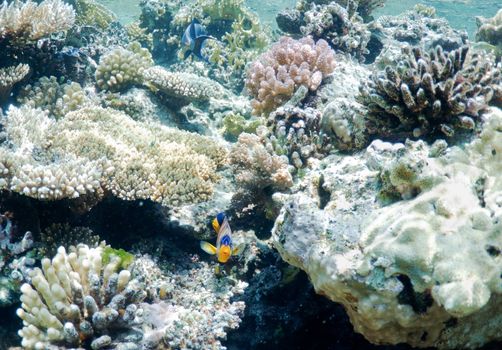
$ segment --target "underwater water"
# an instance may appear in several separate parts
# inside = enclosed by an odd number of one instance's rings
[[[502,349],[502,2],[498,0],[127,0],[25,0],[0,2],[0,350],[148,350],[159,349],[227,350]]]

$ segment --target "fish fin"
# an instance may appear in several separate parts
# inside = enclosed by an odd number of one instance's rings
[[[195,18],[193,18],[192,21],[192,23],[197,24],[201,24],[199,20]]]
[[[212,255],[216,254],[217,248],[211,244],[207,242],[203,241],[200,241],[200,245],[201,249],[205,251],[207,253]]]
[[[217,39],[209,35],[200,35],[195,39],[200,40],[201,40],[201,44],[204,40],[210,39],[215,40]]]
[[[186,52],[185,50],[184,56],[184,60],[186,60],[190,55],[191,53],[192,55],[192,51],[191,50],[187,50]]]
[[[246,244],[242,243],[233,248],[232,253],[233,256],[239,255],[244,250],[245,246],[245,245]]]
[[[190,37],[192,40],[196,38],[195,25],[200,23],[194,18],[193,20],[192,18],[192,23],[190,24],[189,29]]]

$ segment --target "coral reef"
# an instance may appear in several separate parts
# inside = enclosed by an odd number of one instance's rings
[[[68,2],[74,7],[76,15],[76,24],[80,26],[89,26],[96,27],[103,30],[108,28],[111,23],[117,20],[117,16],[111,11],[103,5],[94,0],[69,0]]]
[[[141,84],[143,81],[143,71],[153,65],[153,60],[149,51],[141,46],[138,42],[134,42],[128,45],[127,49],[120,47],[110,51],[103,56],[101,58],[95,74],[96,83],[99,88],[103,90],[120,91],[134,84]]]
[[[468,55],[468,46],[447,53],[440,46],[426,54],[419,48],[403,47],[403,55],[397,69],[387,65],[385,70],[372,75],[369,86],[361,87],[362,102],[367,105],[370,112],[367,119],[368,133],[382,138],[403,140],[407,137],[442,136],[451,137],[460,130],[474,130],[479,120],[480,114],[491,103],[499,103],[502,96],[502,89],[500,84],[502,77],[500,70],[490,59],[481,54]]]
[[[57,345],[68,347],[84,347],[96,350],[108,347],[112,344],[131,344],[138,348],[134,343],[141,339],[141,333],[136,335],[133,331],[141,322],[140,316],[142,311],[139,303],[147,296],[140,283],[132,279],[130,271],[120,269],[120,258],[114,256],[107,264],[103,260],[105,246],[101,245],[95,248],[90,248],[84,244],[76,247],[69,247],[69,253],[61,246],[52,261],[45,257],[42,261],[42,269],[36,267],[33,271],[30,284],[25,284],[21,287],[22,295],[22,308],[18,309],[17,314],[23,320],[24,326],[19,332],[23,348],[30,349],[48,348]]]
[[[73,82],[64,84],[63,79],[58,79],[54,76],[40,78],[34,85],[28,84],[21,89],[17,97],[18,102],[32,108],[38,108],[47,111],[52,116],[56,118],[61,118],[67,113],[78,109],[90,104],[91,100],[86,94],[79,83]]]
[[[100,237],[87,227],[76,226],[78,227],[72,227],[67,223],[61,224],[55,223],[52,224],[40,233],[40,241],[42,246],[38,248],[43,256],[53,256],[57,253],[57,249],[62,245],[71,246],[76,246],[79,244],[84,244],[91,248],[96,248],[101,241]]]
[[[72,6],[64,3],[62,0],[45,0],[38,4],[38,3],[29,0],[25,2],[15,1],[9,3],[5,1],[0,5],[0,39],[14,42],[19,45],[28,42],[32,42],[50,35],[57,32],[62,32],[66,31],[72,27],[75,21],[75,13]]]
[[[478,31],[476,33],[476,41],[484,41],[496,46],[502,47],[502,9],[500,9],[494,17],[490,18],[476,17],[476,22],[478,27]]]
[[[143,74],[144,78],[145,84],[155,91],[159,91],[171,98],[185,100],[206,100],[212,97],[221,97],[225,91],[217,82],[207,78],[198,76],[194,74],[182,72],[171,72],[159,66],[155,66],[145,70]]]
[[[300,86],[305,86],[311,91],[315,91],[320,85],[324,77],[332,72],[335,66],[334,53],[324,39],[316,41],[309,37],[296,40],[287,37],[283,37],[253,63],[247,71],[246,89],[253,98],[252,105],[254,114],[261,114],[270,112],[290,99]]]
[[[501,183],[499,178],[502,137],[502,110],[491,108],[480,136],[462,147],[447,148],[443,140],[429,147],[422,141],[394,144],[375,140],[364,153],[351,156],[333,155],[323,160],[317,170],[310,173],[304,180],[305,190],[282,199],[284,206],[272,232],[275,244],[284,260],[307,271],[318,293],[344,305],[356,331],[375,343],[406,343],[419,347],[433,346],[443,349],[476,348],[494,340],[500,340],[501,274]],[[381,190],[394,194],[392,201],[382,199]]]
[[[228,113],[223,119],[223,132],[226,138],[230,141],[235,142],[240,134],[244,132],[247,133],[255,133],[258,126],[262,125],[261,119],[255,118],[247,119],[239,113]]]
[[[13,87],[17,83],[24,79],[28,74],[30,70],[29,66],[25,64],[18,64],[17,66],[13,66],[2,68],[0,68],[0,107],[5,103],[10,96]]]
[[[120,112],[96,107],[80,109],[55,122],[39,110],[34,110],[27,107],[18,108],[10,107],[4,122],[7,138],[13,146],[12,150],[1,148],[1,161],[5,169],[2,176],[2,187],[36,198],[50,200],[88,196],[99,198],[109,191],[123,200],[150,199],[166,205],[177,205],[205,200],[212,194],[212,185],[216,178],[215,170],[224,162],[226,154],[223,148],[208,138],[162,126],[155,123],[143,124],[136,122]]]
[[[134,275],[142,276],[156,298],[156,302],[149,304],[142,304],[144,311],[144,323],[145,343],[151,348],[170,348],[207,349],[209,344],[211,349],[225,349],[220,340],[225,338],[228,330],[238,327],[245,305],[242,301],[233,301],[234,297],[239,297],[247,287],[247,283],[230,276],[226,277],[219,277],[215,275],[214,266],[199,261],[196,256],[186,256],[185,252],[180,258],[176,259],[176,263],[160,270],[157,266],[163,263],[144,256],[136,260],[131,267]]]
[[[34,244],[32,232],[28,231],[21,237],[16,237],[18,236],[16,228],[12,220],[12,213],[8,212],[0,215],[0,308],[14,304],[18,296],[18,291],[19,287],[23,282],[35,262],[30,251]]]

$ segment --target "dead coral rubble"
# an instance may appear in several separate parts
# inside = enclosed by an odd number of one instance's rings
[[[480,113],[486,109],[489,104],[500,103],[502,96],[502,75],[500,69],[488,57],[478,54],[470,54],[467,46],[447,53],[439,46],[427,54],[417,47],[411,49],[407,47],[403,49],[402,56],[396,68],[388,66],[384,70],[372,75],[369,85],[361,87],[361,100],[370,110],[367,122],[368,132],[381,138],[405,140],[406,137],[441,136],[451,137],[459,130],[473,130],[479,122]]]

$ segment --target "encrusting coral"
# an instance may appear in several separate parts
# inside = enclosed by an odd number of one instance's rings
[[[17,309],[17,314],[23,321],[23,328],[18,332],[22,339],[22,347],[28,349],[47,349],[56,346],[63,346],[68,348],[81,347],[95,350],[107,348],[113,343],[115,347],[119,344],[138,346],[134,343],[141,339],[141,334],[134,336],[133,328],[141,324],[141,317],[142,310],[139,303],[146,297],[142,285],[132,278],[129,271],[121,268],[121,258],[113,254],[107,263],[104,259],[105,245],[92,248],[82,244],[75,247],[70,247],[68,254],[64,247],[60,247],[53,259],[44,258],[41,263],[42,268],[35,268],[31,275],[31,283],[27,283],[22,286],[22,308]]]
[[[289,100],[300,86],[304,86],[314,92],[320,85],[324,77],[333,71],[335,64],[334,54],[327,42],[321,39],[316,42],[310,37],[297,40],[287,37],[282,37],[279,41],[252,63],[247,72],[246,89],[253,98],[252,105],[254,114],[262,114],[270,112]]]
[[[133,42],[126,48],[119,47],[106,53],[101,59],[95,73],[96,83],[99,89],[114,91],[120,91],[134,84],[141,84],[143,81],[143,71],[153,65],[153,59],[148,49],[144,48],[137,42]]]
[[[419,48],[403,47],[403,55],[396,69],[390,66],[372,76],[369,86],[361,86],[361,100],[370,110],[367,120],[368,133],[382,138],[403,140],[407,137],[445,136],[452,137],[458,130],[473,130],[479,121],[480,113],[491,104],[501,103],[502,95],[502,75],[499,67],[489,58],[482,54],[469,54],[467,46],[447,53],[440,46],[426,54]]]
[[[75,21],[75,13],[72,6],[64,3],[62,0],[45,0],[40,3],[29,0],[25,2],[17,1],[8,2],[4,1],[0,6],[0,39],[4,39],[18,44],[22,44],[28,42],[32,42],[57,32],[63,32],[69,30],[73,25]]]
[[[363,152],[349,156],[333,155],[322,160],[318,169],[307,176],[302,184],[307,189],[287,197],[273,231],[273,240],[283,259],[307,272],[318,293],[344,305],[355,330],[374,343],[407,343],[415,347],[437,347],[441,349],[478,348],[492,341],[500,341],[502,294],[501,276],[502,270],[502,183],[500,179],[502,148],[502,110],[490,107],[479,136],[461,146],[447,147],[445,140],[438,140],[430,146],[422,140],[393,144],[376,140]],[[381,190],[393,194],[393,201],[381,200]]]
[[[217,177],[214,171],[224,163],[226,155],[224,148],[208,138],[199,135],[173,129],[154,123],[139,123],[118,111],[96,107],[85,108],[69,113],[57,122],[49,118],[46,113],[25,106],[19,109],[14,107],[9,109],[3,123],[10,148],[0,147],[0,162],[5,169],[2,174],[2,187],[31,197],[48,200],[91,196],[100,199],[107,191],[125,200],[148,199],[167,205],[178,205],[206,200],[211,196],[213,183]]]
[[[25,64],[17,64],[19,65],[2,68],[0,68],[0,107],[7,101],[15,84],[19,82],[27,76],[30,70],[29,66]]]

